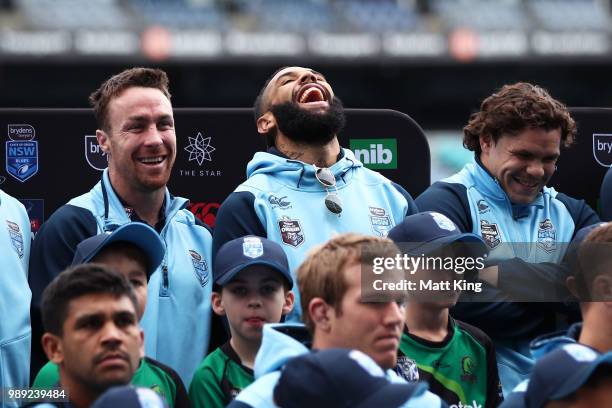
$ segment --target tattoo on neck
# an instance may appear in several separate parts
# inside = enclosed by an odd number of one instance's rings
[[[296,160],[300,158],[304,155],[304,152],[290,150],[287,145],[278,145],[278,150],[285,155],[291,159]]]

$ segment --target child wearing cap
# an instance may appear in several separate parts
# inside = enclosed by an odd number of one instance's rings
[[[431,391],[450,405],[495,407],[503,400],[494,347],[489,337],[480,329],[454,319],[449,315],[449,308],[455,305],[460,294],[457,288],[467,281],[465,271],[458,275],[455,269],[446,270],[438,266],[426,268],[419,267],[411,276],[416,288],[422,288],[421,282],[450,282],[438,286],[438,290],[410,293],[406,310],[404,331],[400,343],[396,372],[408,381],[428,381]],[[402,223],[392,229],[388,235],[406,255],[432,261],[436,257],[469,257],[474,259],[486,257],[487,247],[479,236],[469,233],[461,233],[452,221],[440,213],[426,212],[406,217]],[[455,287],[455,281],[461,283]]]
[[[120,227],[111,233],[102,233],[84,240],[78,245],[72,262],[73,266],[93,262],[105,265],[124,275],[133,286],[138,305],[138,320],[142,318],[146,307],[147,297],[148,281],[151,275],[157,268],[163,259],[165,249],[158,233],[151,227],[143,223],[131,222]],[[149,357],[143,357],[132,379],[132,385],[150,388],[165,399],[170,408],[191,407],[183,381],[173,369]],[[59,382],[59,367],[51,362],[47,362],[38,373],[33,383],[33,387],[46,389],[56,387]]]
[[[231,336],[230,340],[206,357],[196,371],[189,389],[189,396],[195,408],[202,407],[210,408],[223,407],[230,403],[239,392],[254,381],[253,368],[255,357],[261,344],[263,325],[267,323],[277,323],[293,309],[294,295],[291,290],[293,283],[285,253],[278,244],[264,238],[255,236],[246,236],[228,242],[219,249],[214,260],[214,269],[215,283],[212,296],[212,306],[215,313],[227,318]]]

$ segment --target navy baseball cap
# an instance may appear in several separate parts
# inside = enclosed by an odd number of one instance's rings
[[[285,408],[340,407],[368,408],[373,407],[399,407],[408,401],[411,397],[421,395],[427,388],[426,383],[393,383],[386,378],[383,369],[379,366],[367,355],[357,350],[339,349],[328,349],[308,353],[290,360],[283,369],[274,391],[274,403]]]
[[[147,279],[158,268],[163,259],[165,251],[164,245],[158,233],[148,225],[140,222],[131,222],[121,226],[112,232],[107,232],[99,234],[84,240],[78,244],[76,250],[72,263],[72,265],[77,265],[89,262],[105,248],[112,243],[121,242],[131,243],[141,249],[144,253],[148,261]]]
[[[223,286],[233,279],[238,273],[247,267],[254,265],[265,265],[279,272],[288,281],[290,289],[293,285],[293,281],[289,269],[287,257],[280,245],[263,237],[249,235],[226,242],[218,251],[215,257],[213,270],[215,283],[219,285]]]
[[[115,408],[119,407],[124,408],[166,408],[168,406],[160,396],[151,389],[128,385],[124,386],[112,387],[102,394],[94,403],[90,408]]]
[[[488,248],[481,237],[472,233],[461,233],[457,226],[446,216],[437,212],[422,212],[406,217],[401,223],[397,225],[389,231],[388,237],[400,246],[401,250],[410,255],[416,255],[427,254],[438,249],[456,242],[469,243],[470,245],[466,246],[467,251],[476,257],[489,253]]]
[[[534,367],[524,396],[525,406],[529,408],[544,406],[547,401],[562,399],[571,395],[586,383],[597,368],[603,365],[612,365],[612,352],[602,354],[582,344],[576,343],[565,345],[548,353],[539,360]]]

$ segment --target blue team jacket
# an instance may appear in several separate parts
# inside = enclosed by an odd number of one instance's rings
[[[148,285],[148,298],[146,310],[141,322],[145,335],[145,354],[175,369],[187,386],[208,348],[210,333],[211,305],[210,301],[212,290],[211,254],[212,236],[207,227],[197,221],[192,213],[186,209],[188,199],[172,196],[166,189],[165,204],[165,222],[160,233],[166,249],[162,265],[151,275]],[[59,272],[71,263],[76,246],[80,241],[103,231],[109,231],[131,221],[110,183],[107,170],[105,170],[101,181],[89,192],[73,199],[57,210],[41,228],[34,241],[30,275],[35,304],[39,304],[41,291]]]
[[[30,348],[31,342],[30,316],[29,312],[30,308],[31,293],[27,278],[31,239],[31,232],[29,219],[25,208],[19,201],[0,190],[0,340],[0,389],[7,388],[20,388],[27,387],[29,383]],[[4,406],[1,400],[0,405]]]
[[[457,174],[434,184],[417,198],[416,203],[421,211],[438,211],[448,216],[464,232],[470,232],[481,235],[490,248],[490,258],[499,268],[499,289],[523,299],[537,299],[544,296],[542,291],[546,291],[547,299],[568,293],[565,284],[565,270],[556,265],[563,259],[567,246],[576,231],[585,226],[599,222],[597,215],[583,200],[577,200],[546,186],[533,202],[527,205],[517,205],[512,203],[497,181],[488,172],[476,158],[472,163],[468,164]],[[537,330],[543,319],[540,312],[547,312],[546,307],[539,307],[530,311],[524,304],[511,304],[482,306],[472,320],[493,337],[511,337],[540,334],[544,333]],[[495,296],[489,295],[488,300],[494,300]],[[490,287],[489,293],[496,291]]]
[[[326,191],[316,178],[314,166],[300,161],[288,159],[273,148],[268,152],[257,152],[247,167],[247,179],[225,200],[219,210],[214,233],[213,253],[227,241],[249,234],[262,236],[279,243],[286,252],[292,274],[303,261],[309,249],[328,240],[335,234],[354,232],[371,235],[386,236],[389,230],[409,215],[417,212],[414,201],[404,189],[379,174],[364,167],[349,149],[342,149],[340,159],[330,168],[336,179],[338,195],[342,201],[342,212],[339,216],[330,212],[324,204]],[[302,313],[298,294],[296,290],[296,300],[294,309],[288,320],[298,320]]]
[[[448,216],[464,232],[471,232],[482,236],[490,249],[490,259],[498,266],[499,276],[498,289],[483,284],[484,291],[477,295],[479,301],[490,303],[459,302],[452,312],[454,316],[477,326],[489,334],[495,342],[500,378],[506,395],[519,382],[528,376],[533,365],[529,350],[529,343],[535,336],[553,330],[555,322],[554,311],[566,311],[560,303],[523,303],[507,301],[514,299],[559,299],[569,294],[565,286],[567,269],[557,264],[563,259],[569,242],[580,228],[600,221],[594,211],[582,200],[577,200],[558,192],[553,188],[545,187],[532,203],[525,205],[513,204],[498,182],[483,166],[476,157],[473,162],[467,165],[457,174],[434,184],[417,198],[416,203],[422,211],[438,211]],[[466,294],[465,301],[473,295]]]
[[[311,352],[306,346],[296,339],[282,332],[289,326],[290,331],[296,333],[307,330],[300,324],[269,324],[264,326],[261,346],[256,356],[254,369],[255,381],[241,392],[228,406],[228,408],[273,408],[277,407],[273,399],[274,388],[280,377],[282,367],[293,358]],[[412,396],[409,401],[400,408],[424,407],[445,407],[446,405],[441,399],[424,388]],[[392,370],[386,370],[386,376],[389,381],[397,383],[405,383],[404,379],[400,377]]]

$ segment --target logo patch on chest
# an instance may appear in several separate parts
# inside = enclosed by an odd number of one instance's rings
[[[206,260],[195,250],[189,250],[189,252],[196,277],[203,288],[207,284],[209,280],[209,273]]]
[[[500,231],[498,225],[494,223],[490,223],[485,220],[481,220],[480,224],[480,228],[481,236],[488,246],[492,249],[498,246],[501,242]]]
[[[397,374],[408,382],[419,382],[419,376],[418,367],[415,360],[411,359],[406,356],[399,356],[397,360],[396,370]]]
[[[284,217],[278,221],[279,229],[281,234],[282,242],[293,247],[297,247],[303,243],[305,239],[304,234],[299,221],[297,220],[292,220],[287,217]]]
[[[550,219],[546,219],[539,223],[538,232],[537,247],[549,253],[553,252],[557,249],[556,242],[556,230]]]
[[[386,210],[382,208],[369,206],[369,217],[372,228],[375,234],[381,237],[386,237],[389,231],[392,227],[392,223],[389,215],[387,215]]]

